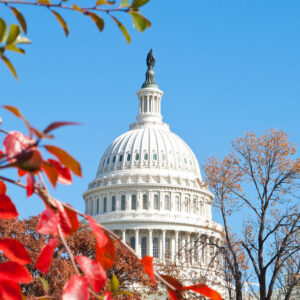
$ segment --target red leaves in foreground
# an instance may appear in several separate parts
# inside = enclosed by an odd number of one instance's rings
[[[37,231],[42,234],[52,234],[55,236],[57,233],[57,227],[59,222],[59,218],[58,217],[53,210],[49,209],[47,209],[42,212],[42,213],[39,220]]]
[[[97,243],[99,248],[103,248],[107,243],[108,242],[108,238],[103,231],[101,227],[91,216],[87,215],[87,218],[89,222],[91,228],[95,236],[96,240]]]
[[[111,268],[114,264],[116,256],[116,251],[115,246],[111,238],[108,237],[108,241],[104,247],[100,248],[98,245],[98,243],[96,243],[96,259],[102,266],[105,270],[107,270]]]
[[[17,240],[11,239],[1,239],[0,242],[0,249],[4,254],[4,255],[12,261],[19,263],[19,264],[24,265],[28,264],[32,261],[31,260],[25,248],[22,243]]]
[[[21,288],[20,288],[19,284],[9,281],[0,281],[0,295],[1,299],[10,300],[22,300]]]
[[[144,256],[141,261],[143,265],[145,273],[148,275],[155,285],[157,284],[156,281],[154,273],[153,264],[153,257],[148,256]]]
[[[77,275],[73,275],[66,285],[63,291],[62,298],[62,300],[88,300],[89,298],[89,289],[87,281],[84,277]]]
[[[32,278],[30,272],[23,266],[15,262],[7,262],[5,263],[1,263],[0,266],[0,281],[3,280],[11,281],[17,283],[28,283],[32,282]]]
[[[2,181],[0,181],[0,194],[5,194],[6,192],[6,186],[4,182]]]
[[[8,196],[4,194],[0,194],[0,218],[3,219],[12,219],[19,216],[15,206],[11,200]]]
[[[56,249],[58,242],[59,241],[55,238],[50,240],[49,240],[48,244],[44,246],[42,250],[41,251],[36,264],[35,267],[44,273],[48,273],[49,271],[50,266],[54,251]]]
[[[31,173],[28,173],[26,179],[27,186],[26,184],[27,197],[30,197],[34,192],[34,188],[35,180],[34,175],[30,174]]]
[[[107,278],[106,275],[105,271],[101,265],[96,261],[89,258],[85,256],[76,256],[76,261],[80,267],[87,279],[89,283],[92,287],[95,292],[100,292],[102,289],[104,285]]]

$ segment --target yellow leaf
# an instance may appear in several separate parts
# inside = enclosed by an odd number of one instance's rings
[[[68,36],[69,32],[68,26],[64,19],[62,18],[60,14],[53,10],[51,10],[52,12],[55,16],[58,21],[62,27],[64,31],[66,36]]]
[[[50,5],[50,3],[51,5],[50,0],[38,0],[38,3],[43,4]]]
[[[103,31],[104,27],[104,23],[103,19],[96,14],[94,13],[88,12],[88,14],[95,23],[100,31]]]
[[[113,16],[111,16],[118,26],[122,32],[125,37],[128,44],[130,43],[131,39],[131,38],[125,26],[117,19]]]
[[[77,11],[83,13],[82,9],[76,4],[73,4],[72,8]]]
[[[19,79],[18,78],[16,71],[14,67],[10,61],[6,56],[2,55],[0,56],[3,61],[9,69],[13,75],[14,75],[15,79]]]
[[[22,28],[25,34],[27,33],[27,25],[25,19],[18,9],[17,9],[14,7],[10,7],[10,8],[14,14]]]

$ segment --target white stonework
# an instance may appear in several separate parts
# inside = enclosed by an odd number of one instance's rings
[[[213,196],[209,190],[201,185],[202,181],[198,162],[194,154],[187,144],[178,136],[169,130],[169,125],[162,122],[161,107],[161,99],[163,92],[156,87],[146,87],[138,91],[139,111],[136,122],[130,125],[130,129],[113,141],[101,158],[96,177],[89,185],[83,196],[85,201],[86,213],[94,216],[97,221],[115,232],[133,247],[139,256],[147,255],[154,256],[158,266],[168,262],[175,263],[182,272],[184,279],[190,282],[202,276],[206,277],[208,284],[212,284],[222,292],[224,288],[221,262],[216,263],[207,270],[207,266],[213,254],[211,246],[205,246],[205,241],[209,238],[218,244],[222,244],[222,226],[212,220],[211,207]],[[189,274],[190,270],[194,274],[193,279]],[[192,249],[189,252],[180,249]]]

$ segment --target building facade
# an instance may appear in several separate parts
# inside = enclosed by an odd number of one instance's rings
[[[147,255],[154,256],[156,265],[172,264],[180,268],[183,280],[195,281],[205,278],[208,284],[212,284],[219,290],[223,290],[222,261],[214,259],[214,249],[207,241],[222,245],[222,226],[212,220],[211,206],[213,198],[212,193],[203,185],[199,165],[197,159],[192,151],[184,141],[170,130],[169,125],[162,121],[161,108],[161,102],[163,94],[155,82],[153,68],[155,60],[150,50],[147,59],[148,69],[146,73],[146,80],[137,94],[139,108],[136,122],[129,126],[129,130],[114,140],[104,153],[100,161],[96,177],[89,185],[83,196],[85,203],[86,213],[92,215],[97,221],[115,232],[134,249],[140,257]],[[194,275],[193,280],[190,275],[191,271]]]

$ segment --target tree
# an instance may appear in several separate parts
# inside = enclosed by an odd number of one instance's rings
[[[141,14],[139,9],[150,0],[132,0],[131,5],[129,0],[122,0],[117,7],[117,1],[103,0],[94,0],[95,5],[87,6],[85,4],[81,4],[81,0],[72,1],[72,4],[68,4],[68,0],[31,0],[27,1],[23,0],[0,0],[3,9],[9,9],[16,18],[20,25],[14,24],[10,25],[9,32],[7,29],[7,25],[4,19],[0,17],[0,46],[0,57],[5,64],[17,80],[17,74],[15,68],[6,55],[7,50],[22,54],[25,54],[25,50],[19,47],[20,44],[28,44],[32,43],[29,39],[21,35],[22,30],[25,35],[27,34],[27,23],[22,13],[17,7],[29,6],[33,8],[47,8],[54,16],[64,31],[66,38],[69,34],[69,28],[67,23],[59,12],[68,11],[72,11],[75,13],[79,13],[90,18],[101,32],[103,31],[105,23],[103,16],[105,15],[109,17],[114,21],[121,31],[128,43],[130,43],[131,38],[125,26],[117,19],[116,14],[118,12],[124,13],[130,15],[132,19],[133,25],[139,32],[143,32],[147,28],[151,26],[150,21]]]
[[[36,231],[32,231],[32,226],[28,224],[35,221],[30,220],[23,228],[21,237],[25,239],[33,253],[29,253],[29,251],[18,238],[14,227],[9,237],[4,237],[6,228],[0,241],[0,249],[3,253],[0,265],[0,297],[4,299],[22,299],[23,295],[21,289],[25,291],[34,291],[28,286],[22,284],[31,284],[40,273],[49,274],[52,260],[58,259],[61,267],[54,270],[50,276],[59,278],[57,289],[63,286],[62,293],[62,299],[87,300],[91,298],[108,300],[119,296],[119,282],[116,276],[112,275],[109,285],[109,290],[105,291],[108,275],[108,270],[112,268],[116,259],[116,244],[122,246],[149,277],[156,287],[158,280],[166,287],[171,299],[182,299],[185,291],[192,291],[216,300],[221,300],[221,296],[203,283],[184,287],[175,277],[157,274],[153,267],[153,257],[145,256],[140,260],[133,249],[123,241],[113,232],[96,222],[94,218],[78,211],[69,204],[52,197],[48,190],[44,176],[48,178],[50,184],[55,188],[58,183],[71,184],[72,180],[71,172],[77,176],[81,176],[81,167],[78,161],[63,149],[52,144],[44,144],[47,140],[54,139],[53,131],[63,126],[78,124],[73,122],[53,122],[42,131],[33,127],[16,107],[8,106],[3,107],[25,123],[28,131],[28,136],[18,131],[7,131],[1,128],[0,131],[4,136],[3,142],[4,150],[0,152],[0,171],[13,168],[17,170],[19,179],[8,178],[1,172],[0,179],[0,219],[9,220],[17,218],[19,214],[12,200],[6,192],[6,183],[13,184],[26,190],[27,198],[36,193],[45,204],[45,209],[39,217]],[[72,236],[79,232],[80,224],[78,216],[82,218],[88,225],[93,236],[93,241],[89,240],[90,245],[95,249],[95,260],[91,251],[86,255],[71,246]],[[32,246],[36,243],[42,247],[35,261],[36,249]],[[66,265],[67,273],[61,276],[61,271]],[[74,246],[79,239],[73,241]],[[132,279],[136,282],[138,276]],[[44,293],[49,292],[44,287]],[[49,154],[51,158],[45,159]],[[40,293],[41,288],[35,292]]]
[[[242,285],[240,256],[239,250],[241,246],[249,261],[259,283],[259,295],[261,300],[270,300],[280,273],[288,261],[299,254],[300,246],[297,240],[300,228],[299,223],[300,219],[298,202],[299,190],[300,160],[294,158],[296,151],[295,146],[289,142],[287,134],[280,130],[272,129],[259,136],[252,132],[246,133],[244,137],[238,138],[232,142],[233,151],[221,161],[215,158],[208,159],[204,167],[206,180],[215,195],[215,204],[221,214],[225,232],[225,246],[232,259],[225,258],[234,279],[237,294],[235,299],[241,299]],[[247,213],[246,220],[242,236],[234,239],[228,223],[230,216],[238,211]]]

